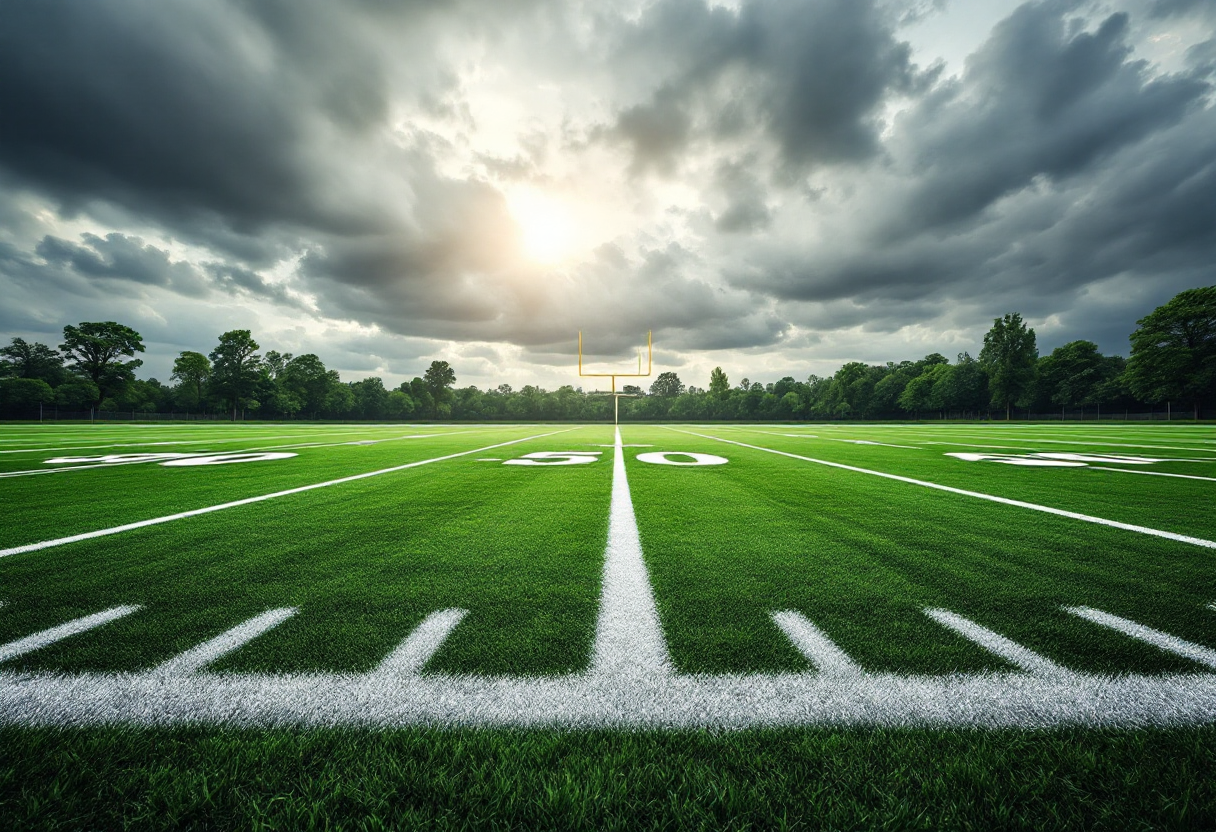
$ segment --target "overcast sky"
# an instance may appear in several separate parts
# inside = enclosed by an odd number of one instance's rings
[[[653,329],[657,366],[702,387],[717,364],[735,381],[830,373],[847,360],[879,362],[977,350],[994,316],[1017,310],[1037,329],[1041,352],[1080,337],[1123,355],[1135,320],[1182,289],[1216,283],[1216,3],[1211,0],[1008,1],[784,0],[703,1],[355,0],[45,0],[4,3],[0,47],[0,334],[58,344],[64,324],[113,319],[140,330],[148,346],[143,374],[166,380],[178,351],[210,351],[222,330],[251,329],[264,350],[316,353],[348,382],[377,374],[392,386],[421,373],[433,358],[450,361],[461,385],[579,384],[572,365],[578,330],[600,360],[623,359]]]

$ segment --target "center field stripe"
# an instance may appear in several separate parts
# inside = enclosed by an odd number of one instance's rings
[[[591,674],[632,677],[671,675],[673,668],[661,627],[645,564],[626,474],[621,436],[618,428],[615,433],[614,464],[609,527],[596,636],[591,666]]]
[[[1078,513],[1056,508],[972,491],[902,476],[799,455],[704,434],[672,428],[665,428],[673,431],[826,466],[874,476],[1007,505],[1033,510],[1073,519],[1186,543],[1216,550],[1216,541],[1209,540]]]
[[[51,540],[0,550],[0,557],[25,553],[50,548],[69,543],[111,535],[145,527],[255,503],[386,474],[465,456],[553,435],[575,429],[568,429],[535,435],[434,458],[294,488],[179,513]]]
[[[141,608],[137,604],[112,608],[89,616],[82,617],[58,626],[47,629],[10,643],[0,646],[0,662],[5,661],[42,648],[68,637],[84,632],[135,612]]]
[[[198,672],[223,656],[239,648],[253,639],[275,627],[298,612],[296,608],[287,607],[269,610],[227,631],[212,639],[173,658],[156,668],[155,672],[164,675],[186,675]]]

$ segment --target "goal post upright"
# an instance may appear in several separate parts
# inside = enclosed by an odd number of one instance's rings
[[[653,355],[652,332],[648,330],[647,337],[647,363],[646,372],[642,373],[642,359],[640,349],[638,353],[638,365],[637,372],[594,373],[583,371],[583,342],[581,330],[578,334],[578,371],[580,377],[586,377],[609,378],[611,387],[609,394],[613,396],[614,402],[614,426],[619,424],[619,398],[624,397],[635,397],[637,394],[618,393],[616,387],[616,378],[641,378],[648,377],[652,374],[653,366]]]

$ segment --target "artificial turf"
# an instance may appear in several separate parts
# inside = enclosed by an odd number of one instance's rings
[[[0,428],[0,473],[47,469],[50,457],[293,448],[293,459],[178,469],[147,463],[2,478],[1,549],[470,451],[463,456],[231,509],[0,559],[0,644],[117,604],[141,604],[140,612],[8,662],[2,669],[73,673],[148,668],[272,607],[297,606],[297,615],[214,665],[215,672],[363,671],[372,667],[431,612],[456,606],[470,612],[427,665],[429,672],[552,676],[586,669],[594,633],[612,478],[609,426],[50,425]],[[1210,647],[1216,646],[1216,562],[1211,549],[794,459],[763,448],[1208,539],[1216,538],[1211,481],[1067,468],[1031,468],[958,460],[946,452],[1136,454],[1167,461],[1121,468],[1216,478],[1216,431],[1203,425],[1010,425],[624,426],[627,468],[641,540],[668,646],[680,672],[727,673],[807,670],[808,664],[768,617],[773,610],[799,610],[867,670],[929,674],[1006,669],[1003,661],[924,616],[924,607],[950,608],[1074,670],[1104,673],[1198,672],[1193,663],[1066,614],[1061,606],[1090,605]],[[406,828],[1210,828],[1216,824],[1214,729],[966,731],[807,728],[726,733],[404,728],[383,731],[192,728],[33,728],[11,725],[0,730],[0,826],[7,828]],[[552,467],[502,465],[526,452],[602,451],[594,463]],[[639,452],[710,452],[730,459],[724,466],[682,467],[639,463]]]

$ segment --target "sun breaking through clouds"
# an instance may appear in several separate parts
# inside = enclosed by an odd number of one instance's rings
[[[177,351],[207,349],[222,330],[253,328],[266,348],[319,354],[348,380],[376,374],[393,384],[417,374],[433,357],[451,361],[463,383],[573,383],[574,334],[581,328],[611,357],[654,329],[659,365],[703,386],[713,365],[774,378],[834,370],[843,360],[884,361],[976,349],[993,317],[1019,310],[1038,331],[1042,348],[1086,337],[1108,352],[1125,352],[1134,321],[1180,290],[1213,283],[1216,174],[1216,6],[1204,0],[901,2],[873,0],[745,0],[733,5],[684,0],[589,4],[475,0],[444,4],[349,2],[44,2],[10,4],[0,38],[0,284],[0,329],[53,344],[64,323],[114,318],[136,327],[149,342],[145,371],[164,379]]]

